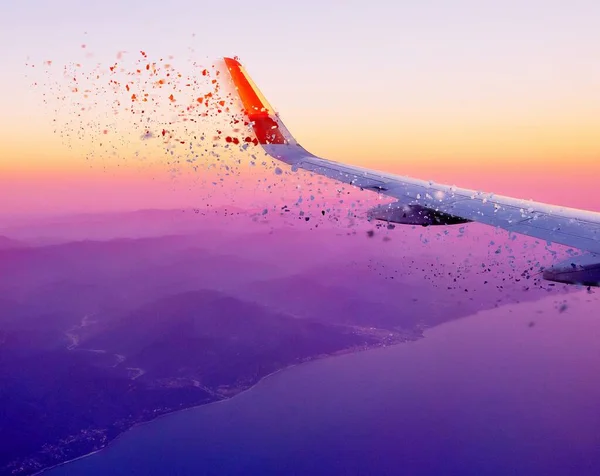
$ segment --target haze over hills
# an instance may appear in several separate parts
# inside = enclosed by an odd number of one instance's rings
[[[0,236],[0,249],[4,249],[17,248],[26,246],[25,244],[19,241],[8,238],[4,236]]]
[[[306,219],[287,212],[265,214],[240,210],[186,211],[150,211],[128,213],[84,215],[38,220],[0,229],[4,244],[0,250],[0,429],[5,441],[0,450],[0,467],[5,474],[28,474],[105,446],[111,439],[134,424],[177,409],[224,399],[236,394],[278,369],[318,357],[421,338],[424,328],[508,302],[535,300],[552,292],[558,299],[572,288],[541,282],[537,270],[553,256],[532,240],[511,242],[476,228],[450,232],[410,227],[391,230],[364,222],[352,226],[324,215]],[[511,256],[498,258],[498,250]]]

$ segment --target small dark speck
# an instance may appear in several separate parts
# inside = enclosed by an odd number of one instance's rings
[[[535,322],[534,321],[530,321],[528,325],[529,328],[531,328],[535,326]]]
[[[374,235],[375,234],[373,230],[368,230],[367,232],[367,236],[370,238],[372,238]]]
[[[563,313],[568,307],[566,303],[562,303],[559,308],[559,313]]]

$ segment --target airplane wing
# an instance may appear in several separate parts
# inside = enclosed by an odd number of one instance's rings
[[[395,223],[414,225],[449,225],[474,221],[543,240],[587,251],[589,254],[572,258],[545,271],[544,277],[551,280],[589,285],[600,285],[600,213],[546,204],[475,191],[343,164],[315,156],[298,144],[272,107],[261,93],[238,60],[233,58],[224,58],[225,64],[244,108],[244,112],[253,128],[259,143],[268,155],[291,166],[293,170],[301,169],[367,190],[373,191],[395,198],[396,202],[376,207],[369,212],[370,218]]]

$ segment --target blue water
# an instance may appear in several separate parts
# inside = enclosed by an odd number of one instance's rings
[[[600,303],[582,292],[571,298],[566,312],[559,312],[553,299],[494,310],[431,329],[422,341],[321,360],[283,371],[229,401],[172,414],[128,431],[102,452],[48,471],[49,476],[85,475],[342,474],[464,475],[578,475],[600,475]]]

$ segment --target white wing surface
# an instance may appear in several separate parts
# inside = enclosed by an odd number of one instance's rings
[[[447,225],[474,221],[543,240],[591,252],[584,260],[572,259],[545,273],[547,279],[596,285],[600,282],[600,213],[551,205],[475,191],[347,165],[315,156],[299,145],[253,82],[237,59],[225,58],[225,64],[241,101],[248,120],[252,125],[258,141],[268,155],[297,169],[303,169],[345,183],[393,197],[397,202],[377,207],[370,212],[371,218],[396,223],[418,225]]]

